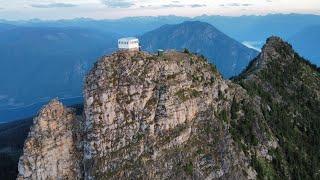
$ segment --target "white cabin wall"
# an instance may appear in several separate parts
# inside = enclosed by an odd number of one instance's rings
[[[127,41],[123,40],[119,40],[118,43],[118,48],[121,49],[130,49],[128,50],[133,49],[139,49],[139,40],[137,39],[132,39],[134,40],[129,40]]]

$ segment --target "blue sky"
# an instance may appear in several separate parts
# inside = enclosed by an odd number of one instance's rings
[[[320,0],[236,0],[157,0],[159,1],[151,0],[0,0],[0,19],[8,19],[12,20],[17,19],[31,19],[35,18],[46,19],[67,19],[81,17],[85,17],[99,19],[113,19],[131,16],[147,16],[170,15],[187,16],[191,17],[205,14],[210,15],[226,15],[230,16],[249,15],[253,14],[260,15],[271,13],[299,13],[320,14]]]

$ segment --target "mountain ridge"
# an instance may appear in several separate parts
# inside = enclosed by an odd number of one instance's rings
[[[266,40],[266,44],[262,47],[262,51],[256,58],[251,61],[243,72],[241,73],[237,76],[232,78],[233,79],[238,79],[242,77],[243,78],[246,74],[251,73],[255,70],[260,70],[265,67],[269,60],[270,61],[276,61],[271,58],[273,55],[272,53],[279,51],[276,49],[280,49],[284,51],[291,56],[289,58],[293,59],[297,57],[305,64],[315,71],[319,72],[320,68],[315,64],[314,64],[300,56],[297,52],[295,52],[292,46],[292,45],[287,42],[286,42],[279,37],[275,36],[271,36]],[[280,59],[278,60],[282,61],[285,59]],[[285,62],[280,63],[283,65]]]
[[[319,130],[320,98],[320,71],[317,67],[301,57],[293,50],[291,45],[276,37],[272,37],[267,40],[267,45],[264,46],[263,51],[235,81],[248,91],[253,98],[259,98],[259,104],[265,120],[265,124],[269,127],[272,133],[277,138],[280,147],[272,152],[276,158],[271,165],[266,166],[266,162],[257,158],[255,163],[257,167],[261,168],[260,178],[265,177],[275,177],[283,179],[298,178],[316,179],[319,178],[318,172],[320,167],[317,160],[320,154],[316,152],[320,145],[318,139],[320,134]]]

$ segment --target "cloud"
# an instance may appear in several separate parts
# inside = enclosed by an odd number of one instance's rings
[[[190,7],[195,8],[202,7],[206,7],[208,5],[204,4],[194,4],[190,5]]]
[[[109,7],[114,8],[127,8],[131,7],[135,5],[132,0],[101,0],[102,3]]]
[[[242,4],[242,6],[252,6],[254,4],[244,3],[246,4]]]
[[[29,6],[36,8],[66,8],[78,6],[74,4],[62,3],[51,3],[49,4],[32,4]]]
[[[231,3],[227,4],[227,6],[230,6],[237,7],[242,5],[239,3]]]
[[[235,7],[246,7],[254,5],[252,4],[246,3],[240,4],[242,3],[230,3],[226,4],[222,4],[219,6],[226,7],[224,6]]]
[[[179,4],[165,4],[160,7],[165,8],[176,8],[189,7],[194,8],[205,7],[208,5],[202,4],[193,4],[189,5]]]
[[[165,4],[160,7],[167,8],[174,8],[185,7],[185,5],[179,4]]]

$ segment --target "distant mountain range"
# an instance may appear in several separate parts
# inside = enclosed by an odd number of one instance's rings
[[[311,26],[320,25],[320,15],[304,14],[270,14],[263,16],[254,16],[256,15],[234,17],[228,16],[212,16],[204,15],[192,18],[176,16],[161,16],[153,17],[149,16],[143,17],[131,17],[113,20],[97,20],[85,18],[79,18],[67,20],[42,20],[36,19],[20,21],[16,21],[0,20],[0,23],[11,24],[19,26],[38,27],[69,27],[88,28],[98,30],[102,32],[111,32],[123,36],[138,36],[167,24],[178,24],[187,21],[200,21],[209,23],[227,35],[244,44],[251,47],[251,46],[257,49],[261,48],[267,37],[274,35],[280,36],[284,39],[288,40],[298,33]],[[300,51],[298,47],[297,51],[302,55],[306,57],[313,57],[306,51]],[[0,25],[0,32],[1,30],[1,24]]]
[[[0,23],[11,24],[19,26],[38,27],[55,27],[64,28],[68,27],[87,28],[98,30],[101,32],[113,33],[124,36],[133,36],[140,35],[144,33],[157,28],[165,24],[176,24],[191,19],[186,17],[170,16],[161,16],[157,17],[129,17],[120,19],[112,20],[97,20],[86,18],[80,18],[65,20],[43,20],[35,19],[24,21],[14,21],[0,20]]]
[[[244,45],[229,37],[208,23],[204,23],[199,21],[189,21],[175,25],[165,25],[157,29],[147,33],[140,37],[142,49],[153,52],[159,49],[171,49],[182,50],[186,48],[193,52],[203,55],[208,58],[211,63],[215,64],[224,77],[228,78],[238,74],[247,66],[249,62],[258,55],[258,52],[245,46]]]
[[[263,16],[242,16],[238,17],[216,16],[203,16],[195,17],[195,19],[203,22],[207,22],[213,25],[219,29],[223,32],[241,42],[246,41],[261,41],[261,47],[267,38],[271,35],[276,35],[281,37],[287,39],[292,36],[306,27],[318,24],[320,25],[320,15],[300,14],[270,14]]]
[[[186,21],[200,21],[209,23],[231,37],[241,42],[246,41],[261,41],[261,47],[269,35],[277,35],[287,39],[300,31],[306,27],[314,25],[320,24],[320,15],[302,14],[270,14],[263,16],[257,16],[253,15],[236,17],[230,16],[219,16],[215,15],[211,16],[206,15],[198,16],[193,18],[177,16],[161,16],[131,17],[114,20],[97,20],[86,18],[79,18],[67,20],[42,20],[36,19],[24,21],[14,21],[0,20],[0,23],[12,24],[21,26],[44,27],[78,27],[98,29],[98,30],[116,33],[122,35],[140,35],[166,24],[177,24]]]

